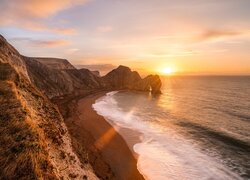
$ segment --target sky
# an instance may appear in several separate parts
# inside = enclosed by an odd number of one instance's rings
[[[15,0],[0,0],[0,33],[23,54],[27,56],[52,57],[66,58],[73,64],[81,67],[85,65],[92,70],[97,69],[104,72],[121,64],[143,73],[162,73],[170,70],[176,74],[196,74],[201,75],[212,74],[233,75],[250,74],[250,0],[244,0],[129,0]]]

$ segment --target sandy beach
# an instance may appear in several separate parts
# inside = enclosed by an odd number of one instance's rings
[[[89,95],[81,99],[76,103],[72,103],[71,111],[69,118],[67,118],[66,123],[71,134],[73,139],[73,145],[75,149],[81,158],[81,159],[85,159],[83,152],[88,152],[87,160],[91,163],[98,176],[104,179],[130,179],[137,180],[144,179],[137,169],[137,164],[136,157],[119,133],[118,134],[114,127],[109,123],[101,116],[96,113],[92,107],[92,105],[96,100],[102,96],[104,96],[106,92],[101,92]],[[86,149],[82,150],[82,147],[89,147]],[[69,103],[68,106],[71,106]]]

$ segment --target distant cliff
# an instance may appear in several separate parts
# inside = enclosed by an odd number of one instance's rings
[[[125,66],[119,66],[118,68],[113,70],[103,77],[102,79],[105,83],[106,87],[109,87],[113,89],[124,89],[142,91],[150,91],[155,94],[160,93],[161,93],[160,89],[162,85],[160,78],[158,75],[150,75],[143,79],[140,77],[139,73],[135,71],[131,71],[131,69]]]
[[[53,69],[74,69],[76,68],[65,59],[53,58],[42,58],[36,57],[35,59],[39,62],[40,62],[45,65]]]
[[[100,89],[113,90],[119,90],[123,89],[143,91],[150,91],[153,93],[161,93],[160,89],[162,84],[159,75],[150,75],[143,79],[142,79],[137,71],[133,71],[129,68],[124,66],[120,66],[110,72],[106,76],[101,77],[98,72],[93,72],[86,69],[77,69],[72,65],[65,59],[53,58],[48,58],[28,57],[20,55],[11,45],[7,43],[5,39],[1,36],[1,43],[3,50],[4,54],[1,55],[6,57],[2,58],[2,62],[7,62],[13,66],[17,72],[23,75],[31,82],[40,90],[44,93],[50,98],[72,94],[73,95],[77,95],[82,93],[82,92]]]
[[[150,91],[154,94],[161,93],[160,89],[162,84],[159,75],[150,75],[143,79],[142,79],[137,71],[133,71],[129,68],[124,66],[120,66],[116,69],[113,70],[106,75],[102,77],[93,72],[86,69],[77,69],[72,66],[69,62],[63,59],[56,59],[56,63],[52,58],[53,63],[48,63],[49,59],[45,61],[38,58],[23,57],[31,81],[43,92],[50,98],[67,95],[79,95],[85,91],[98,90],[125,90]]]
[[[39,61],[35,58],[27,57],[23,57],[26,64],[27,70],[31,81],[43,92],[50,98],[67,95],[71,94],[74,95],[78,95],[85,91],[89,91],[95,88],[99,88],[101,86],[101,82],[99,82],[98,77],[94,75],[88,70],[78,70],[73,67],[69,69],[59,69],[59,67],[63,67],[59,61],[58,65],[49,65],[43,61]],[[66,62],[62,59],[62,63]]]

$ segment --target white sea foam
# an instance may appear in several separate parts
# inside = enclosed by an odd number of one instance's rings
[[[169,179],[174,180],[199,179],[218,179],[222,180],[237,179],[241,179],[214,159],[205,155],[197,149],[189,142],[182,137],[178,136],[172,129],[163,128],[159,125],[152,124],[144,121],[140,117],[136,116],[133,110],[128,112],[123,111],[118,105],[118,104],[114,97],[117,92],[112,92],[96,101],[93,107],[98,113],[114,123],[118,126],[132,129],[143,134],[142,142],[134,145],[134,151],[139,154],[138,163],[138,169],[143,174],[146,179],[155,180],[164,180]]]

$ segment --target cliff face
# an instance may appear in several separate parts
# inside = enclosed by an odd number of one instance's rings
[[[87,85],[89,87],[93,89],[103,88],[105,86],[105,82],[104,82],[101,77],[100,79],[99,73],[93,72],[87,69],[86,69],[83,68],[79,70],[80,74],[81,74],[81,78]]]
[[[64,65],[59,65],[60,62],[57,58],[57,65],[55,69],[55,65],[51,66],[46,63],[37,60],[37,58],[25,57],[24,56],[24,60],[26,64],[28,73],[32,82],[43,92],[50,98],[72,94],[76,96],[76,95],[80,94],[84,91],[89,91],[96,88],[99,88],[101,85],[98,77],[86,69],[78,70],[72,66],[72,68],[66,68],[66,70]],[[65,60],[62,60],[62,64],[65,64]],[[67,67],[71,67],[68,64]],[[61,69],[58,67],[64,67]]]
[[[160,93],[161,83],[159,76],[155,75],[150,75],[143,79],[140,76],[137,71],[131,71],[131,69],[127,67],[123,66],[119,66],[118,68],[113,70],[106,75],[102,77],[98,76],[94,73],[86,69],[77,69],[69,65],[70,63],[66,63],[64,59],[56,59],[57,65],[51,65],[47,63],[48,59],[47,58],[45,63],[43,59],[42,61],[37,58],[25,57],[23,56],[24,61],[31,81],[43,92],[50,98],[68,95],[72,95],[75,96],[83,94],[87,91],[98,90],[120,90],[124,89],[142,91],[150,91],[155,94]],[[60,62],[62,63],[60,66]]]
[[[74,152],[72,148],[71,141],[67,129],[59,112],[55,106],[50,101],[47,97],[32,84],[28,74],[25,61],[21,55],[11,46],[6,41],[1,35],[0,38],[0,105],[1,103],[0,113],[0,179],[63,179],[77,178],[82,179],[88,177],[91,179],[97,179],[91,169],[90,165],[83,166]]]
[[[37,58],[33,58],[37,61],[49,67],[49,68],[56,69],[60,69],[58,70],[65,69],[75,69],[75,67],[69,63],[66,59],[52,58],[41,58],[35,57]]]
[[[15,48],[8,43],[4,38],[4,37],[0,35],[0,46],[1,50],[0,59],[2,63],[7,63],[9,64],[14,68],[16,72],[25,77],[29,80],[29,78],[26,67],[25,62],[24,62],[22,57]]]

